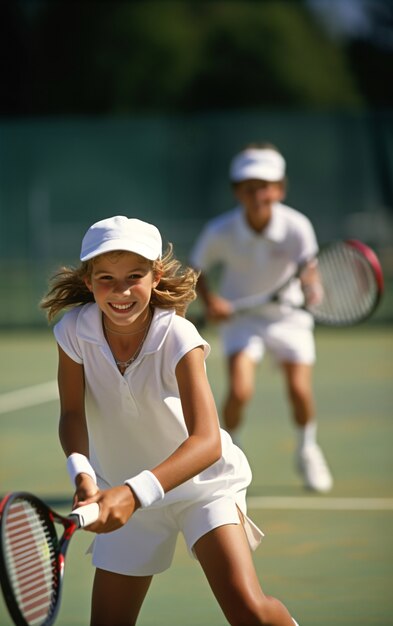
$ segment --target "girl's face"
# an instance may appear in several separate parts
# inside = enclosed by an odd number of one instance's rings
[[[285,194],[284,184],[281,182],[272,182],[250,179],[237,184],[234,189],[235,195],[239,202],[244,207],[246,218],[251,228],[258,232],[263,230],[268,223],[271,217],[272,207],[274,203],[282,201]]]
[[[97,304],[105,316],[111,323],[111,327],[119,326],[123,328],[139,320],[143,324],[149,316],[149,305],[152,289],[158,285],[160,277],[154,276],[151,262],[136,254],[129,252],[116,252],[101,255],[93,259],[91,275],[85,279],[85,284],[92,293]]]

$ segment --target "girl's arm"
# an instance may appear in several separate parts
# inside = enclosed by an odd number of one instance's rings
[[[67,457],[74,452],[78,452],[88,457],[89,451],[88,434],[85,416],[84,403],[85,388],[84,383],[84,374],[83,365],[79,364],[74,361],[58,346],[59,357],[58,368],[58,382],[60,401],[60,412],[59,435],[62,447]]]
[[[152,471],[166,492],[185,482],[213,464],[221,458],[221,441],[218,416],[212,392],[206,375],[203,346],[199,346],[186,354],[177,365],[176,374],[184,416],[189,436],[172,455],[156,467]]]
[[[60,411],[59,436],[62,447],[67,457],[74,453],[79,453],[88,458],[89,450],[88,433],[87,429],[84,406],[85,387],[83,366],[74,361],[58,346],[59,357],[58,370],[58,382],[60,401]],[[95,482],[90,475],[82,472],[75,477],[76,491],[73,504],[75,507],[81,501],[96,494],[98,490]]]
[[[67,457],[75,452],[88,457],[89,451],[88,431],[85,414],[85,386],[83,365],[76,363],[59,347],[58,381],[60,400],[60,413],[59,436],[62,447]],[[123,525],[138,506],[138,502],[129,487],[122,485],[101,492],[90,475],[82,472],[75,477],[75,485],[76,489],[73,502],[74,508],[83,504],[96,501],[100,503],[100,520],[90,526],[91,530],[98,532],[109,532]]]

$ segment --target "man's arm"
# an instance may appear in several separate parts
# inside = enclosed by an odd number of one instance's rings
[[[208,279],[205,273],[201,273],[199,276],[196,289],[198,294],[202,301],[204,306],[207,318],[212,321],[218,321],[226,319],[231,315],[233,311],[230,302],[212,291],[210,288]]]

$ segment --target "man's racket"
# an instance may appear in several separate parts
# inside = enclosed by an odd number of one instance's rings
[[[94,503],[76,509],[66,518],[56,513],[38,498],[28,493],[18,492],[7,495],[0,503],[0,581],[7,607],[16,626],[51,626],[54,622],[59,608],[66,552],[71,538],[76,530],[92,523],[98,519],[99,511],[98,504]],[[64,533],[59,537],[54,523],[62,525]]]
[[[265,304],[272,302],[277,302],[291,307],[305,309],[312,314],[316,323],[328,326],[349,326],[357,324],[369,318],[378,306],[383,292],[383,275],[380,263],[374,252],[365,243],[355,240],[333,242],[322,247],[316,258],[322,296],[316,304],[306,303],[298,307],[285,300],[285,290],[295,278],[301,278],[307,264],[301,266],[288,280],[272,293],[263,295],[259,294],[231,301],[234,315],[256,312]],[[203,318],[190,319],[199,327],[203,327]]]

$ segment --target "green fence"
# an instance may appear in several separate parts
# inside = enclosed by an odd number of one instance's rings
[[[77,261],[82,236],[90,223],[113,214],[125,214],[152,221],[160,228],[165,239],[173,242],[180,257],[185,258],[204,221],[234,205],[227,176],[229,159],[249,141],[266,140],[273,142],[282,150],[287,160],[289,184],[287,202],[309,216],[314,223],[320,242],[343,237],[357,237],[371,244],[381,256],[388,285],[393,274],[392,227],[393,111],[360,113],[250,112],[124,118],[1,120],[0,128],[0,326],[38,325],[46,323],[36,304],[46,287],[48,275],[59,263]]]

